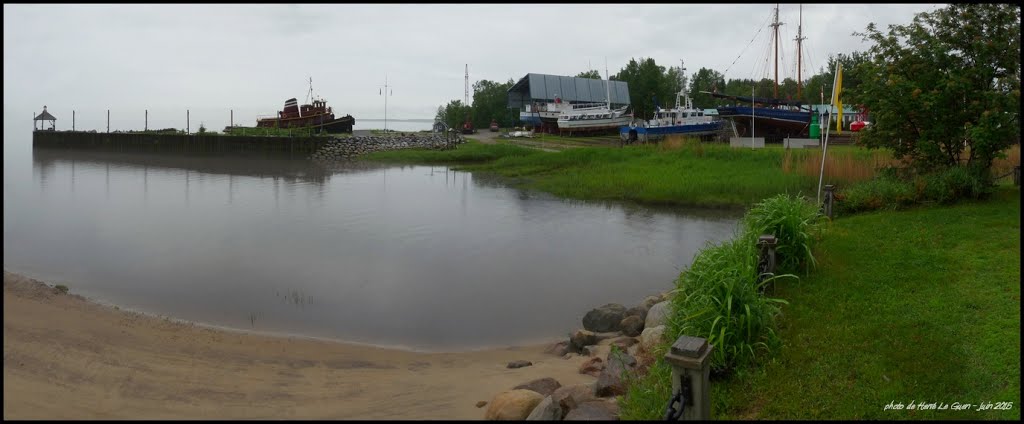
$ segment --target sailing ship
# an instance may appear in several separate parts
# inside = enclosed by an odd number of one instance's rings
[[[676,95],[675,107],[670,109],[663,109],[658,107],[653,118],[645,122],[641,121],[639,125],[635,122],[627,126],[621,126],[619,130],[623,140],[630,140],[634,136],[641,140],[649,140],[661,138],[667,135],[677,135],[707,136],[717,134],[723,127],[723,121],[705,114],[703,109],[698,109],[694,107],[686,89],[688,83],[682,60],[679,74],[680,90]]]
[[[606,103],[594,103],[572,104],[569,109],[562,111],[557,120],[558,129],[560,133],[567,132],[571,134],[575,132],[596,132],[613,131],[633,121],[633,113],[627,113],[628,105],[612,110],[610,91],[610,80],[606,67]]]
[[[284,108],[273,117],[258,117],[256,126],[262,128],[311,128],[318,132],[335,133],[351,133],[355,118],[348,114],[336,119],[332,108],[327,106],[326,101],[313,94],[312,81],[310,77],[310,88],[307,97],[307,102],[312,99],[312,102],[298,106],[296,97],[285,101]]]
[[[779,142],[788,137],[808,138],[813,112],[799,101],[778,99],[778,41],[779,13],[778,4],[774,10],[774,22],[770,25],[774,27],[775,57],[775,78],[774,97],[770,98],[750,96],[751,97],[726,95],[715,92],[707,92],[714,97],[736,100],[737,104],[717,108],[720,117],[730,123],[734,135],[738,137],[764,137],[766,143]],[[797,73],[797,98],[799,98],[802,82],[800,74],[802,63],[801,51],[802,35],[802,6],[801,4],[797,41],[798,58]]]

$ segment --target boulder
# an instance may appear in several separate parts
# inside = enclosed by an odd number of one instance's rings
[[[649,328],[667,324],[668,317],[671,312],[671,306],[669,302],[665,301],[656,304],[648,311],[645,323],[644,328]]]
[[[532,362],[524,360],[516,360],[518,361],[513,361],[507,364],[507,368],[511,369],[524,367],[533,365],[532,364]]]
[[[552,400],[552,396],[546,396],[533,410],[527,417],[526,420],[543,420],[548,421],[557,420],[561,420],[563,416],[563,412],[561,406]]]
[[[586,314],[583,319],[583,325],[586,330],[597,332],[607,332],[618,331],[618,326],[624,317],[626,310],[624,306],[617,304],[607,304],[597,308],[593,309]]]
[[[550,395],[557,389],[561,387],[561,384],[553,378],[547,377],[545,378],[536,379],[526,383],[514,387],[514,389],[525,389],[534,391],[544,396]]]
[[[662,343],[662,339],[666,327],[663,325],[655,327],[647,328],[640,334],[640,351],[644,353],[653,353],[655,347]]]
[[[656,296],[649,296],[645,298],[641,305],[645,310],[649,310],[654,305],[661,302],[662,300],[660,295]]]
[[[585,420],[589,421],[596,420],[618,420],[619,410],[618,406],[612,401],[594,400],[581,403],[577,408],[572,410],[565,416],[564,420]]]
[[[598,377],[605,366],[604,361],[599,357],[594,357],[582,363],[579,369],[579,374],[586,374]]]
[[[571,386],[565,386],[558,389],[552,394],[553,401],[561,406],[563,411],[563,416],[576,407],[584,402],[597,399],[595,395],[595,389],[593,384],[579,384]]]
[[[524,420],[545,397],[531,390],[519,389],[499,393],[492,400],[485,413],[485,419],[490,420]]]
[[[642,306],[637,306],[627,310],[624,316],[626,317],[633,316],[638,316],[642,322],[646,320],[647,314],[650,308]]]
[[[632,315],[623,319],[620,324],[620,328],[623,334],[630,337],[636,337],[642,332],[645,323],[640,316]]]
[[[585,346],[592,345],[598,342],[597,335],[593,332],[585,330],[579,330],[571,336],[570,341],[571,351],[580,352]]]
[[[626,389],[625,378],[627,372],[631,371],[636,365],[636,361],[633,357],[623,353],[615,354],[609,356],[605,368],[601,373],[598,378],[595,389],[596,395],[600,397],[611,397],[626,394]]]
[[[561,356],[570,351],[570,341],[560,341],[548,347],[544,352],[553,354],[557,356]]]

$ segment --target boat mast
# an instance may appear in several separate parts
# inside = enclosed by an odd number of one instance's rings
[[[684,63],[683,59],[680,59],[680,69],[679,74],[680,90],[677,94],[676,108],[678,109],[683,108],[690,109],[691,107],[686,91],[687,78],[685,74],[686,68],[684,67]],[[681,101],[682,97],[686,97],[686,104],[684,105]]]
[[[774,21],[771,25],[774,29],[775,53],[775,73],[774,96],[776,98],[778,98],[778,27],[783,24],[779,22],[778,17],[778,2],[775,10],[774,17]]]
[[[797,84],[797,100],[801,99],[801,91],[802,81],[801,77],[802,59],[802,40],[807,38],[802,36],[802,5],[801,3],[800,8],[798,30],[798,35],[796,39],[797,43],[798,59],[797,75],[798,73]]]
[[[607,58],[605,58],[606,64],[606,81],[607,103],[607,107],[609,111],[609,113],[611,112],[610,91],[610,77],[608,71],[607,62]]]

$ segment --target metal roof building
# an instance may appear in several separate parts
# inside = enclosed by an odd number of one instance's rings
[[[606,88],[605,80],[552,75],[545,74],[529,73],[512,86],[508,91],[508,108],[519,109],[525,104],[544,101],[553,101],[556,96],[569,103],[587,103],[596,102],[603,103],[607,101],[608,92],[610,91],[612,106],[630,105],[630,99],[628,85],[625,81],[611,81],[610,87]]]

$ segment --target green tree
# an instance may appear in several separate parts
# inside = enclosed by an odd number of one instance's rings
[[[505,83],[499,83],[487,80],[480,80],[473,84],[472,118],[475,128],[486,128],[490,123],[492,119],[497,121],[501,127],[510,127],[518,115],[518,111],[513,115],[512,111],[507,107],[508,99],[508,91],[515,82],[511,79]]]
[[[590,70],[588,71],[584,71],[575,76],[579,78],[602,79],[598,71],[596,70]]]
[[[957,165],[961,153],[968,152],[967,165],[985,176],[993,160],[1020,137],[1020,7],[1008,4],[954,4],[942,9],[918,14],[909,25],[891,25],[886,35],[870,23],[865,33],[857,34],[874,43],[869,51],[870,59],[854,70],[861,79],[856,90],[851,90],[852,97],[869,108],[873,124],[862,132],[862,142],[870,147],[892,149],[897,156],[911,158],[920,169]],[[844,92],[847,74],[844,69]]]
[[[435,118],[444,122],[451,128],[460,129],[467,118],[471,117],[472,107],[463,104],[461,100],[452,100],[445,106],[439,106],[437,114]]]
[[[695,107],[704,108],[710,108],[722,105],[726,103],[720,99],[715,98],[706,92],[712,92],[716,90],[722,92],[726,86],[724,75],[714,70],[703,67],[694,74],[690,81],[689,93]]]
[[[674,93],[670,94],[664,67],[657,65],[652,58],[642,58],[638,61],[633,59],[618,73],[610,79],[624,81],[629,85],[630,98],[635,118],[649,119],[653,116],[654,106],[654,99],[656,95],[661,104]]]

